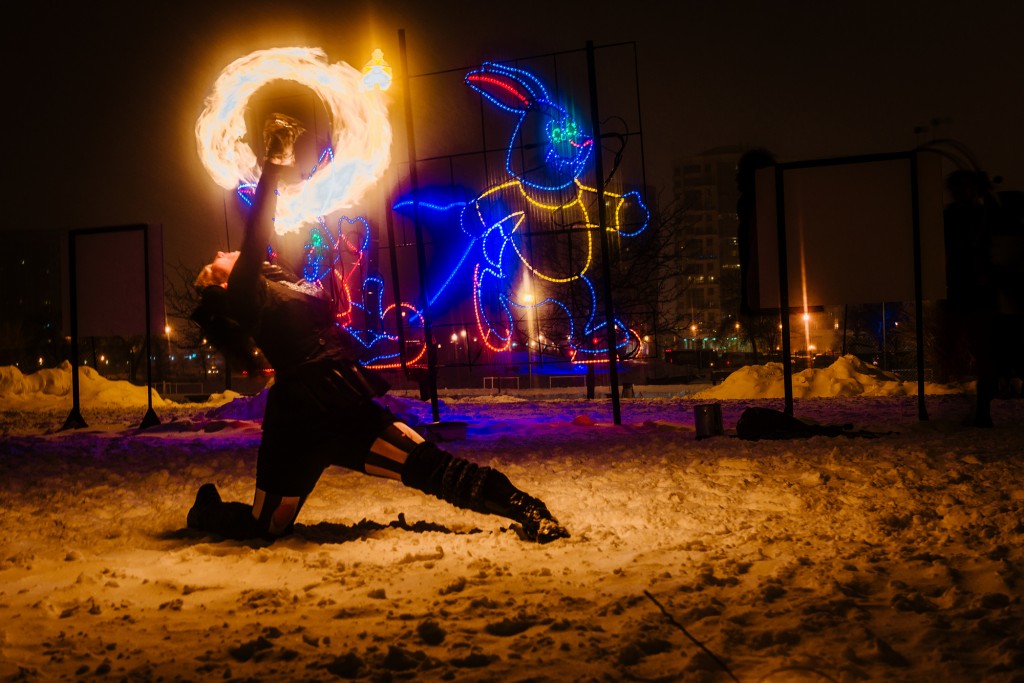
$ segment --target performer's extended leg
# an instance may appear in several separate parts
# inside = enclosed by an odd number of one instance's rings
[[[395,421],[382,431],[372,445],[364,464],[364,470],[367,474],[401,480],[403,471],[408,455],[420,444],[425,442],[424,438],[405,422]]]
[[[557,521],[542,501],[527,494],[515,487],[503,473],[490,467],[481,466],[450,454],[424,439],[407,424],[396,421],[385,429],[372,445],[364,467],[367,473],[401,480],[407,486],[418,489],[459,507],[482,513],[502,516],[520,523],[525,538],[543,543],[570,536]]]

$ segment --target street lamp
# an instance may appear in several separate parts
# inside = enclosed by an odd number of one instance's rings
[[[165,382],[170,374],[171,346],[171,339],[172,327],[169,325],[165,325],[164,331],[165,333],[167,365],[166,364],[167,371],[163,379]]]
[[[532,337],[533,333],[533,307],[534,297],[532,292],[524,292],[522,298],[526,305],[526,335],[527,339],[526,350],[526,359],[528,370],[528,383],[530,388],[533,389],[533,366],[532,355],[533,341]]]

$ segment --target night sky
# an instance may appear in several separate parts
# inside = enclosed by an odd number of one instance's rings
[[[1024,190],[1024,4],[1015,0],[967,2],[946,0],[765,2],[735,1],[503,3],[402,1],[373,3],[337,1],[296,3],[264,2],[92,3],[69,9],[28,2],[23,20],[5,22],[6,132],[8,206],[0,223],[4,229],[57,229],[144,222],[163,224],[166,261],[201,265],[238,223],[234,201],[207,176],[196,155],[193,129],[207,92],[223,66],[256,49],[294,45],[323,47],[330,60],[362,66],[375,46],[397,67],[397,29],[406,30],[411,72],[419,73],[580,48],[590,39],[599,45],[635,40],[639,59],[641,103],[649,182],[667,190],[673,161],[719,146],[744,144],[768,147],[783,161],[906,150],[932,137],[957,139],[972,149],[989,175],[1004,177],[1002,189]],[[402,126],[400,107],[392,108],[393,126]]]

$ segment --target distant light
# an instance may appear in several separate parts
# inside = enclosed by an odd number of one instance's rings
[[[363,75],[362,82],[364,90],[379,90],[383,91],[389,89],[393,80],[393,71],[390,65],[383,58],[383,54],[381,49],[378,48],[373,50],[371,58],[364,66],[362,70]]]

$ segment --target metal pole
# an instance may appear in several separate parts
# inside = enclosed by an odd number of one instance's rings
[[[78,348],[78,315],[77,298],[76,231],[71,230],[68,236],[68,244],[70,303],[69,321],[71,336],[72,407],[72,409],[60,430],[83,428],[88,426],[80,413],[80,400]]]
[[[888,370],[887,355],[887,332],[886,327],[887,323],[886,316],[885,302],[882,302],[881,306],[882,334],[882,370]]]
[[[602,251],[605,307],[606,333],[608,352],[609,378],[613,411],[613,422],[617,425],[621,424],[621,411],[618,380],[614,310],[612,296],[609,237],[606,228],[606,217],[604,177],[597,89],[596,69],[594,47],[593,41],[587,41],[586,44],[593,138],[598,206],[598,219]]]
[[[438,423],[440,419],[436,380],[436,348],[432,340],[432,333],[429,309],[430,305],[426,274],[427,267],[424,240],[418,214],[418,202],[414,199],[413,208],[413,221],[416,240],[417,257],[422,303],[422,313],[428,370],[428,387],[433,421]],[[410,86],[410,74],[408,66],[405,33],[404,29],[399,29],[398,34],[400,57],[404,86],[404,106],[408,143],[411,193],[414,198],[418,186],[413,119]]]
[[[398,264],[397,257],[397,246],[395,240],[394,221],[390,206],[385,206],[385,213],[386,226],[389,243],[390,266],[392,275],[392,288],[394,295],[394,301],[396,309],[396,333],[399,350],[399,362],[404,377],[407,370],[405,355],[405,337],[404,326],[402,322],[402,314]]]
[[[842,353],[843,356],[845,356],[847,352],[847,334],[848,312],[848,304],[844,304],[843,323]]]
[[[152,399],[153,388],[150,350],[151,346],[151,317],[149,255],[149,224],[142,226],[143,237],[144,281],[145,338],[147,369],[148,409],[139,427],[144,429],[161,423],[153,410]],[[170,350],[170,343],[168,338],[168,354]]]
[[[923,272],[921,248],[920,202],[919,191],[918,159],[916,153],[911,153],[910,158],[913,242],[914,258],[916,349],[918,396],[918,406],[919,420],[925,421],[929,419],[925,403],[924,370],[924,332],[923,309]]]
[[[790,309],[788,285],[788,259],[786,237],[783,170],[780,165],[775,165],[775,191],[777,230],[780,308],[782,332],[782,356],[784,383],[785,414],[793,415],[793,402],[792,369],[790,362],[791,351],[790,328]]]

